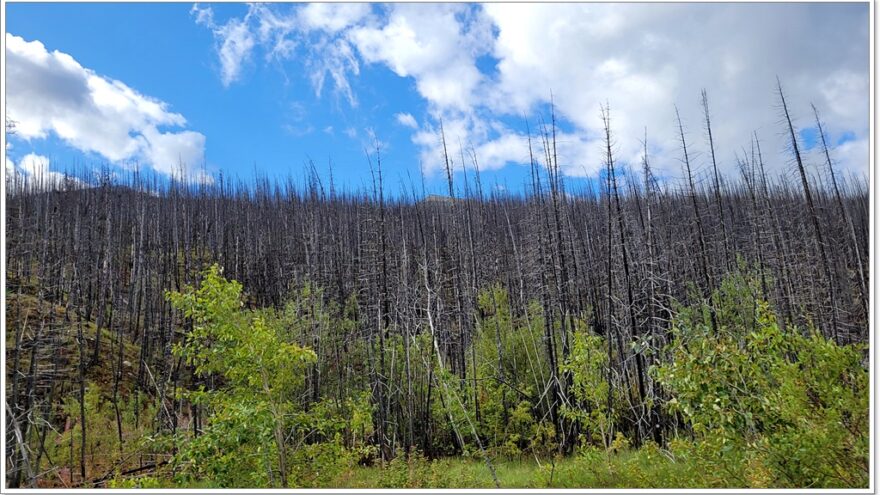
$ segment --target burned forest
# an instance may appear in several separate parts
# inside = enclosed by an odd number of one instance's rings
[[[789,100],[779,85],[780,121],[774,132],[786,137],[788,153],[770,150],[757,132],[741,143],[717,143],[708,95],[702,93],[702,122],[675,121],[680,176],[671,179],[655,176],[649,128],[643,136],[616,136],[613,109],[602,107],[602,173],[587,186],[567,179],[558,160],[555,114],[530,130],[529,183],[517,194],[481,182],[479,156],[442,138],[445,193],[428,193],[420,180],[383,176],[381,148],[366,151],[372,184],[344,192],[317,164],[294,168],[288,179],[216,177],[197,183],[131,171],[7,176],[5,221],[6,481],[8,487],[107,487],[548,486],[866,487],[868,482],[869,179],[839,170],[818,110]],[[794,106],[819,128],[818,151],[808,154],[791,116]],[[641,163],[623,163],[615,153],[620,138],[644,143]],[[514,477],[511,466],[530,466],[528,481]]]

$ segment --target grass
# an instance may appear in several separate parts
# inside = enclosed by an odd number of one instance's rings
[[[540,460],[536,458],[496,459],[494,465],[501,488],[681,488],[688,487],[701,488],[730,486],[729,482],[716,473],[711,473],[697,468],[696,464],[685,458],[677,459],[669,452],[651,445],[638,449],[628,449],[617,452],[591,450],[579,455]],[[344,470],[324,486],[344,488],[495,488],[490,472],[484,461],[478,458],[447,458],[432,460],[415,457],[407,461],[400,458],[382,466],[355,466]],[[769,480],[760,478],[757,473],[748,482],[749,487],[764,487]]]
[[[535,489],[558,488],[760,488],[773,486],[773,482],[766,471],[757,466],[750,467],[745,478],[701,467],[701,463],[685,453],[690,447],[682,444],[679,456],[650,444],[639,449],[627,448],[616,452],[591,449],[576,455],[546,459],[523,456],[519,458],[497,458],[493,463],[501,488],[528,488]],[[454,457],[429,460],[415,454],[407,459],[402,455],[383,465],[362,466],[352,462],[350,458],[324,465],[320,473],[310,471],[308,479],[295,479],[291,487],[314,488],[495,488],[490,471],[482,459],[473,457]],[[181,488],[166,469],[162,472],[112,481],[110,487],[143,488],[155,487]],[[214,488],[210,480],[190,480],[186,488]]]

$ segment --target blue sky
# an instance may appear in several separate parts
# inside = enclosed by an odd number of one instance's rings
[[[371,181],[365,154],[379,140],[388,188],[397,189],[401,181],[419,184],[422,171],[431,192],[445,189],[438,129],[442,120],[455,166],[460,168],[459,148],[476,153],[484,186],[521,190],[528,176],[525,120],[533,131],[548,119],[551,91],[558,109],[560,167],[577,188],[602,170],[599,104],[611,105],[616,151],[622,164],[638,162],[645,128],[657,173],[673,181],[681,177],[673,125],[674,105],[679,105],[702,172],[707,164],[699,104],[700,88],[709,90],[720,164],[726,173],[735,174],[735,155],[757,130],[775,170],[784,174],[786,165],[773,92],[776,74],[783,80],[807,149],[816,143],[809,103],[818,106],[835,148],[835,160],[846,172],[868,172],[868,4],[678,5],[436,5],[54,4],[6,4],[7,117],[18,123],[16,134],[7,140],[7,166],[29,173],[42,169],[58,171],[74,165],[128,167],[135,163],[166,175],[182,166],[193,176],[206,181],[220,173],[247,179],[256,171],[271,176],[301,176],[310,158],[325,175],[331,159],[336,186],[356,190]]]

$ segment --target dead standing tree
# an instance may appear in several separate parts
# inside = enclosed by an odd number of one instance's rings
[[[854,263],[856,267],[858,285],[860,292],[860,300],[863,314],[868,315],[868,301],[869,293],[867,287],[867,271],[863,263],[863,259],[855,226],[843,200],[832,161],[825,131],[817,109],[811,104],[814,114],[818,133],[821,140],[823,154],[825,158],[826,163],[834,197],[840,217],[846,222],[851,243],[848,247],[851,249],[854,257]]]
[[[826,324],[824,328],[827,335],[832,336],[836,342],[840,344],[840,338],[838,332],[838,313],[839,309],[837,305],[834,282],[831,266],[828,258],[818,215],[802,158],[796,134],[784,95],[781,83],[777,78],[777,90],[790,137],[791,151],[794,157],[801,180],[802,187],[815,237],[815,243],[820,255],[822,266],[826,279],[828,295],[830,302],[830,327]]]
[[[691,202],[692,209],[692,213],[696,226],[699,251],[699,255],[701,274],[704,282],[703,293],[704,299],[708,301],[711,324],[713,332],[717,332],[717,323],[716,312],[712,301],[711,292],[714,287],[713,278],[709,268],[709,262],[703,224],[695,185],[684,132],[684,128],[677,107],[675,110],[682,150],[683,158],[688,185],[688,196]]]

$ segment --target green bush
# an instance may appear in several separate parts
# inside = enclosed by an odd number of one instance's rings
[[[299,427],[294,422],[299,405],[297,395],[304,383],[305,369],[317,359],[313,352],[281,338],[277,315],[271,310],[246,312],[241,309],[241,284],[223,279],[216,264],[208,270],[198,290],[189,286],[182,292],[169,292],[168,297],[174,307],[193,321],[193,328],[183,343],[174,347],[174,353],[193,366],[198,376],[215,376],[222,384],[214,390],[201,389],[185,395],[195,403],[205,405],[210,413],[205,430],[202,434],[183,444],[175,460],[181,470],[180,476],[214,480],[220,486],[256,486],[287,485],[288,465],[285,438],[289,429]]]
[[[571,372],[572,382],[571,391],[578,407],[564,406],[561,412],[569,418],[580,422],[586,442],[609,446],[611,442],[612,423],[608,408],[608,356],[603,337],[588,334],[585,329],[574,334],[572,350],[568,362],[564,364],[564,370]]]
[[[699,445],[692,452],[707,468],[724,475],[726,486],[743,486],[758,482],[776,486],[809,487],[866,486],[868,478],[868,372],[861,364],[864,349],[860,346],[840,346],[811,330],[805,335],[792,325],[783,333],[768,303],[755,296],[758,292],[756,283],[740,276],[727,279],[715,296],[718,319],[717,332],[707,321],[705,307],[683,308],[672,324],[673,339],[666,349],[669,359],[655,369],[655,376],[672,396],[667,405],[670,412],[681,415],[696,435]],[[766,471],[766,480],[749,479],[749,472]]]

